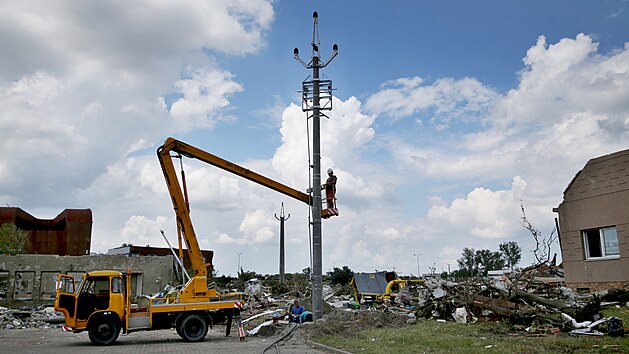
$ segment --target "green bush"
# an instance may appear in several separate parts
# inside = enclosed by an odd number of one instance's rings
[[[28,239],[27,232],[23,230],[18,229],[14,224],[5,223],[0,226],[0,254],[9,254],[14,255],[23,253],[28,244]]]

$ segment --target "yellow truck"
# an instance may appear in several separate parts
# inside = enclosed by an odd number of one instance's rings
[[[238,324],[240,339],[244,340],[244,332],[240,323],[240,311],[244,303],[241,296],[235,293],[227,294],[220,294],[214,289],[208,289],[208,270],[213,268],[212,264],[204,261],[191,220],[185,175],[182,167],[180,183],[172,158],[190,157],[212,165],[311,205],[312,201],[311,195],[299,191],[173,138],[168,138],[162,146],[158,148],[157,154],[169,192],[176,216],[180,256],[183,255],[182,238],[185,242],[194,274],[183,287],[179,295],[174,299],[153,299],[149,302],[132,304],[130,273],[110,270],[86,272],[77,287],[73,277],[63,274],[59,275],[54,308],[65,315],[66,329],[75,332],[88,331],[91,342],[96,345],[110,345],[116,341],[121,331],[128,333],[136,331],[175,328],[178,334],[186,341],[193,342],[203,340],[210,326],[220,323],[226,323],[226,335],[229,335],[233,318]],[[336,210],[322,210],[322,218],[339,215]]]
[[[240,299],[230,296],[221,296],[213,291],[203,297],[203,301],[199,300],[183,302],[181,297],[177,303],[168,303],[168,299],[153,298],[143,303],[131,304],[131,274],[107,270],[86,272],[76,289],[73,277],[60,274],[54,308],[64,314],[66,324],[65,329],[75,332],[88,331],[90,341],[96,345],[109,345],[115,342],[123,329],[125,333],[143,330],[153,330],[175,328],[178,334],[186,341],[193,342],[202,340],[206,335],[209,327],[221,323],[227,323],[226,336],[230,333],[232,318],[239,320],[240,309],[243,303]]]

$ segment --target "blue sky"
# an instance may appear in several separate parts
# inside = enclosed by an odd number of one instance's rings
[[[514,240],[523,247],[523,266],[532,263],[533,241],[520,224],[520,200],[525,204],[530,221],[548,235],[565,187],[588,159],[629,148],[629,48],[629,1],[447,1],[256,1],[157,2],[145,1],[129,3],[62,1],[44,5],[36,1],[0,2],[0,46],[3,58],[0,74],[0,203],[21,208],[39,218],[52,218],[66,208],[91,208],[94,214],[92,252],[104,252],[123,243],[163,245],[159,229],[175,239],[174,215],[154,151],[170,135],[301,190],[308,188],[305,114],[301,111],[298,91],[309,72],[293,59],[293,48],[299,47],[302,59],[309,59],[313,11],[318,11],[322,56],[327,59],[335,42],[340,48],[338,56],[323,72],[335,86],[334,110],[322,122],[322,168],[333,167],[337,174],[340,217],[324,221],[323,270],[345,265],[357,271],[395,269],[403,274],[416,273],[416,253],[421,253],[421,268],[454,266],[464,247],[497,250],[500,243]],[[306,206],[203,164],[187,161],[193,220],[203,248],[215,250],[214,264],[220,274],[235,274],[237,253],[243,253],[242,267],[265,274],[278,272],[278,224],[274,217],[283,201],[292,217],[287,224],[287,270],[295,273],[310,265]]]

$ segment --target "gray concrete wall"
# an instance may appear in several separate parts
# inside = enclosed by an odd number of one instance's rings
[[[162,290],[168,284],[174,285],[173,256],[138,256],[132,257],[121,255],[111,255],[99,254],[98,255],[72,256],[40,255],[0,255],[0,306],[11,307],[49,305],[54,303],[54,283],[59,273],[72,275],[78,278],[85,272],[96,270],[115,270],[125,272],[131,268],[133,275],[132,280],[135,294],[151,294]]]

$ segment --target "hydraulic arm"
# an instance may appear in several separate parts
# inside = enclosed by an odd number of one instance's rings
[[[312,204],[310,195],[299,191],[214,155],[173,138],[168,138],[162,146],[158,148],[157,153],[171,198],[176,215],[178,227],[183,235],[194,271],[194,276],[186,285],[182,291],[182,301],[187,296],[195,297],[202,296],[213,296],[207,288],[207,270],[213,264],[204,262],[191,220],[189,207],[178,179],[172,159],[171,152],[177,154],[202,161],[252,181],[310,205]]]

